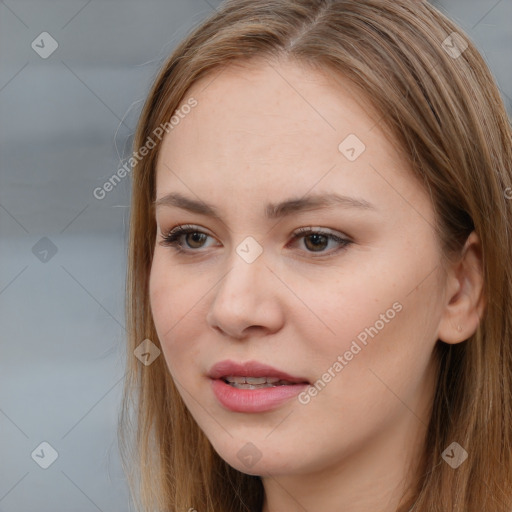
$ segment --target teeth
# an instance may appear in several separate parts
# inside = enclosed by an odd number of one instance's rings
[[[252,384],[255,385],[267,383],[267,378],[265,377],[258,377],[260,378],[252,377],[245,377],[245,379],[248,384]]]
[[[272,384],[265,383],[265,384],[254,385],[245,383],[247,384],[230,383],[229,385],[236,388],[241,389],[248,389],[250,390],[267,388],[272,387],[276,387],[276,385]]]
[[[234,383],[246,383],[246,377],[234,376],[224,378],[228,381]]]
[[[270,387],[274,387],[278,385],[292,385],[293,383],[273,377],[250,377],[232,376],[228,376],[223,379],[233,387],[241,389],[256,389]]]

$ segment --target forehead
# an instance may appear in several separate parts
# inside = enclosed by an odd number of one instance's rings
[[[380,117],[366,99],[344,77],[297,62],[256,59],[247,62],[230,64],[204,77],[190,88],[182,101],[182,105],[193,97],[198,103],[164,139],[157,163],[157,197],[174,188],[215,197],[218,191],[232,190],[234,196],[267,195],[267,199],[278,201],[284,194],[301,196],[321,182],[324,187],[338,189],[345,194],[351,192],[361,197],[364,189],[368,195],[381,193],[384,180],[369,166],[411,180],[410,171],[395,143],[378,123]],[[351,162],[343,152],[347,139],[361,155]]]
[[[323,137],[314,140],[317,145],[324,140],[328,144],[342,136],[347,129],[361,135],[377,124],[379,116],[368,101],[358,93],[353,85],[339,74],[334,74],[328,70],[297,61],[256,58],[248,61],[233,62],[204,77],[193,85],[182,100],[182,105],[192,96],[199,102],[192,115],[186,117],[168,138],[175,139],[177,144],[183,142],[179,136],[189,139],[192,134],[202,135],[205,131],[217,139],[215,147],[222,150],[218,144],[222,136],[243,138],[246,143],[252,138],[270,139],[277,134],[286,139],[274,143],[292,142],[302,136],[318,135]]]

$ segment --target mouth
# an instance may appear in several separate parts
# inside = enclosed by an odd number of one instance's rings
[[[261,377],[239,376],[227,376],[220,379],[232,387],[239,389],[248,389],[250,390],[259,389],[282,386],[289,386],[298,384],[297,382],[293,382],[275,377]]]
[[[250,361],[242,363],[237,363],[230,360],[225,360],[213,365],[208,375],[212,379],[218,379],[235,388],[242,389],[258,389],[270,387],[285,386],[290,386],[298,384],[310,384],[306,378],[291,375],[286,372],[257,361]]]
[[[242,363],[226,360],[214,365],[208,375],[211,382],[211,388],[220,405],[231,412],[242,413],[261,413],[271,411],[280,408],[295,397],[311,384],[306,378],[291,375],[286,372],[256,361],[250,361]]]

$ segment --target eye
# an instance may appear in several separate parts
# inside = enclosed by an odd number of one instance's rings
[[[353,242],[350,240],[321,229],[310,227],[305,227],[298,230],[292,234],[292,244],[303,238],[306,252],[314,253],[318,253],[322,256],[329,255],[345,248]],[[192,225],[182,225],[174,228],[164,235],[160,244],[164,246],[169,246],[174,248],[177,252],[186,253],[201,252],[197,250],[206,247],[205,243],[211,236]],[[339,246],[338,248],[330,251],[325,251],[329,244],[329,242],[333,242]]]
[[[201,231],[197,228],[191,225],[181,225],[170,230],[167,234],[163,235],[163,239],[160,243],[165,246],[170,246],[179,252],[189,252],[187,249],[197,249],[203,247],[204,242],[210,235],[207,234]],[[183,237],[185,238],[188,248],[184,249],[182,238]],[[193,237],[189,237],[188,235],[194,235]],[[197,252],[196,250],[191,252]]]
[[[328,231],[323,230],[319,228],[307,227],[298,229],[292,236],[294,242],[303,238],[305,247],[311,252],[320,253],[320,256],[330,255],[344,249],[353,242],[347,238],[336,235]],[[329,242],[333,242],[339,246],[338,248],[331,251],[323,251],[328,246]]]

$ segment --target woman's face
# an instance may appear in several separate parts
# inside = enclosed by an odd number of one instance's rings
[[[434,386],[435,368],[432,355],[443,311],[445,290],[431,202],[379,122],[379,116],[343,81],[288,61],[270,64],[259,60],[242,67],[231,65],[193,85],[183,102],[193,97],[198,105],[183,110],[180,122],[166,136],[157,162],[156,220],[158,228],[150,280],[151,308],[166,363],[185,404],[220,456],[240,471],[251,474],[304,475],[342,467],[348,460],[385,461],[389,468],[413,455],[425,433]],[[223,381],[223,377],[275,377],[273,385],[262,379],[251,381],[258,389],[246,389],[241,378],[237,387]],[[186,224],[192,233],[178,235],[175,245],[165,244],[164,238],[172,229]],[[221,365],[212,380],[213,365],[227,361],[237,364],[255,363],[242,369]],[[279,371],[296,379],[284,379]]]

